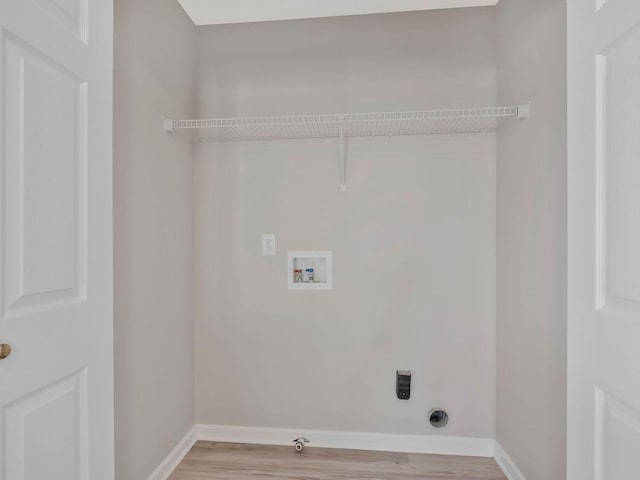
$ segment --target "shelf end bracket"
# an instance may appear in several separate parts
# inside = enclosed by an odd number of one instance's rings
[[[530,117],[531,103],[529,102],[530,103],[519,105],[517,108],[518,112],[517,113],[517,118],[520,119],[526,119]]]
[[[164,116],[162,117],[163,123],[163,130],[166,132],[170,132],[175,131],[174,120],[169,118],[165,118]]]

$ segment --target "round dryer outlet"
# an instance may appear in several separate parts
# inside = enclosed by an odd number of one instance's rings
[[[441,428],[447,425],[448,421],[448,416],[447,412],[443,409],[439,408],[435,408],[430,411],[428,417],[429,417],[429,421],[432,426],[436,428]]]

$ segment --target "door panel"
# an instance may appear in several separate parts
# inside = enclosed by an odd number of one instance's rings
[[[50,478],[87,479],[88,452],[86,447],[87,417],[86,369],[71,376],[24,397],[7,406],[5,412],[7,452],[7,463],[6,468],[7,478]]]
[[[569,120],[569,216],[568,449],[568,480],[632,480],[640,475],[640,308],[640,144],[640,3],[635,0],[599,0],[594,3],[581,0],[568,0]]]
[[[595,478],[599,480],[609,479],[630,480],[637,479],[640,468],[640,458],[637,454],[640,450],[640,411],[626,405],[598,388],[596,388],[596,442],[595,463],[596,467]]]
[[[602,144],[598,149],[600,153],[599,163],[603,182],[598,197],[599,202],[603,203],[602,212],[603,218],[601,237],[604,241],[600,248],[605,267],[603,277],[604,306],[627,305],[632,308],[640,307],[640,251],[637,247],[640,243],[640,209],[628,207],[640,204],[640,190],[637,183],[640,176],[640,163],[637,156],[640,151],[640,91],[637,87],[640,83],[640,27],[636,25],[597,56],[598,73],[598,97],[602,99],[596,120],[601,127],[598,138]]]
[[[105,0],[1,0],[0,5],[0,251],[0,343],[12,345],[11,355],[0,362],[0,480],[110,480],[114,479],[113,454],[112,219],[112,161],[111,157],[112,81],[112,1]]]
[[[84,217],[85,207],[86,84],[39,52],[18,43],[16,39],[9,37],[5,42],[5,134],[6,223],[4,228],[5,282],[6,314],[13,315],[30,311],[29,307],[45,308],[55,302],[80,301],[84,295],[85,245],[86,234]]]

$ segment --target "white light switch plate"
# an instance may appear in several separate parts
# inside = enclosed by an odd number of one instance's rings
[[[275,249],[276,247],[275,242],[276,242],[275,238],[275,234],[262,234],[262,256],[271,256],[275,255]]]

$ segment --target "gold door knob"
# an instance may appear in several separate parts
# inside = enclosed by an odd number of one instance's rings
[[[11,353],[11,346],[8,344],[0,344],[0,360],[7,358]]]

